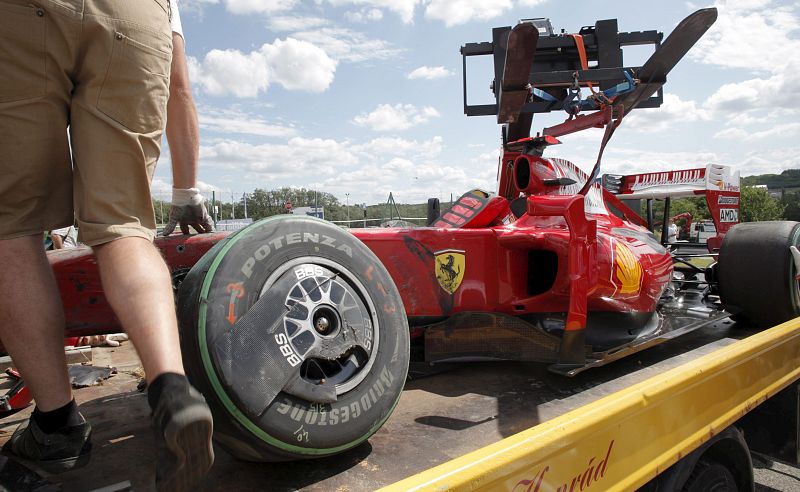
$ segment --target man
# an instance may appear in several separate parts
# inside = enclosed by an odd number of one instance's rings
[[[199,158],[199,128],[196,107],[192,96],[185,53],[185,43],[177,0],[171,0],[171,23],[173,47],[170,82],[170,94],[167,110],[167,122],[166,131],[172,163],[173,185],[173,198],[168,222],[161,234],[166,236],[172,233],[179,222],[182,233],[188,234],[190,225],[198,232],[212,232],[213,222],[203,205],[204,200],[196,186],[197,171]]]
[[[0,155],[0,305],[0,337],[27,383],[37,405],[27,426],[21,426],[3,449],[53,472],[73,468],[89,460],[91,428],[77,410],[71,391],[62,344],[64,316],[54,278],[41,245],[42,231],[68,226],[76,218],[80,241],[94,248],[106,297],[138,351],[149,382],[148,401],[152,409],[158,449],[156,483],[159,490],[192,490],[213,463],[211,414],[203,398],[187,382],[182,365],[169,271],[153,243],[155,222],[149,190],[164,128],[172,49],[168,0],[39,0],[35,6],[27,0],[0,1]],[[187,216],[204,214],[192,203]],[[182,183],[188,190],[194,183]]]
[[[673,243],[677,242],[678,238],[678,227],[674,219],[671,219],[670,223],[668,227],[668,242]]]

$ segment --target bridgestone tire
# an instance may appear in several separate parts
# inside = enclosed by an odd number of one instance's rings
[[[398,402],[409,367],[409,329],[402,301],[392,279],[377,257],[357,238],[328,222],[309,217],[278,216],[260,221],[219,242],[191,269],[180,289],[178,304],[181,344],[186,370],[191,383],[204,394],[214,415],[214,439],[238,458],[250,461],[282,461],[323,457],[343,452],[364,442],[384,424]],[[283,386],[273,388],[276,395],[262,411],[251,408],[261,394],[267,394],[276,369],[296,370],[305,388],[335,387],[335,402],[300,398]],[[341,355],[337,351],[326,358],[303,358],[314,351],[300,344],[301,335],[316,348],[329,349],[329,342],[356,344]],[[274,347],[281,356],[270,355]]]
[[[721,301],[730,312],[738,312],[734,319],[745,319],[759,326],[772,326],[800,316],[800,283],[795,278],[798,273],[790,251],[792,245],[800,247],[800,223],[788,221],[740,223],[727,232],[721,247],[717,268]]]

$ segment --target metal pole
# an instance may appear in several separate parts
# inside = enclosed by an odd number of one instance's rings
[[[350,193],[346,193],[346,200],[347,220],[347,224],[348,228],[350,227],[350,223],[349,198]]]
[[[235,197],[233,193],[234,192],[231,192],[232,196],[232,212],[231,219],[235,219]]]
[[[664,209],[662,225],[662,232],[661,243],[665,246],[669,244],[669,223],[671,204],[671,197],[666,197],[664,201]]]
[[[243,192],[244,210],[244,218],[247,219],[248,217],[247,210],[247,206],[246,191],[244,194]]]
[[[216,203],[215,192],[216,191],[212,190],[212,205],[213,209],[214,221],[215,223],[218,222],[217,209]]]

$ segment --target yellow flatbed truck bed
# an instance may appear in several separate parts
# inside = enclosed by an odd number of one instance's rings
[[[750,408],[796,379],[800,360],[800,319],[761,333],[724,321],[570,379],[549,373],[543,364],[512,362],[466,363],[441,373],[408,381],[397,410],[383,428],[362,446],[341,455],[319,460],[269,464],[240,462],[217,447],[217,460],[205,484],[205,490],[335,491],[408,490],[590,490],[633,490],[728,427]],[[115,349],[95,348],[94,363],[117,365],[120,373],[99,386],[75,390],[83,414],[93,422],[95,452],[89,467],[48,479],[68,490],[92,490],[128,480],[135,491],[152,489],[154,459],[145,394],[136,391],[135,368],[139,363],[130,344]],[[1,443],[26,417],[28,410],[0,420]],[[786,415],[785,434],[797,432],[791,416]],[[760,490],[792,490],[791,486],[774,485]],[[800,485],[789,476],[789,484]]]
[[[797,381],[800,374],[800,322],[798,318],[709,353],[527,430],[387,487],[385,491],[446,490],[522,490],[526,491],[635,490],[646,485],[656,490],[674,490],[656,484],[671,483],[662,474],[668,469],[674,476],[677,464],[693,461],[684,472],[687,479],[697,461],[728,467],[740,490],[752,489],[752,467],[730,443],[737,440],[735,426],[754,409]],[[785,431],[796,434],[797,415],[786,411]]]

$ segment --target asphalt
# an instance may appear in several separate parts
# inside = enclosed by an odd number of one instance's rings
[[[724,321],[603,367],[588,371],[570,379],[550,374],[542,364],[507,362],[474,363],[455,366],[446,372],[408,381],[393,416],[369,441],[353,450],[331,458],[291,463],[271,464],[240,462],[216,446],[217,461],[201,490],[337,491],[342,492],[374,490],[550,419],[687,361],[729,344],[750,333]],[[95,490],[128,482],[136,492],[153,490],[155,458],[146,396],[136,389],[141,373],[139,361],[130,343],[125,343],[119,348],[93,348],[93,364],[117,366],[118,373],[101,385],[75,390],[83,414],[93,425],[94,454],[91,463],[85,468],[64,474],[44,477],[55,490],[80,491]],[[800,491],[800,468],[788,461],[754,455],[757,491]],[[5,442],[19,423],[24,422],[30,414],[30,408],[0,420],[0,444]],[[9,477],[0,472],[0,484]]]

